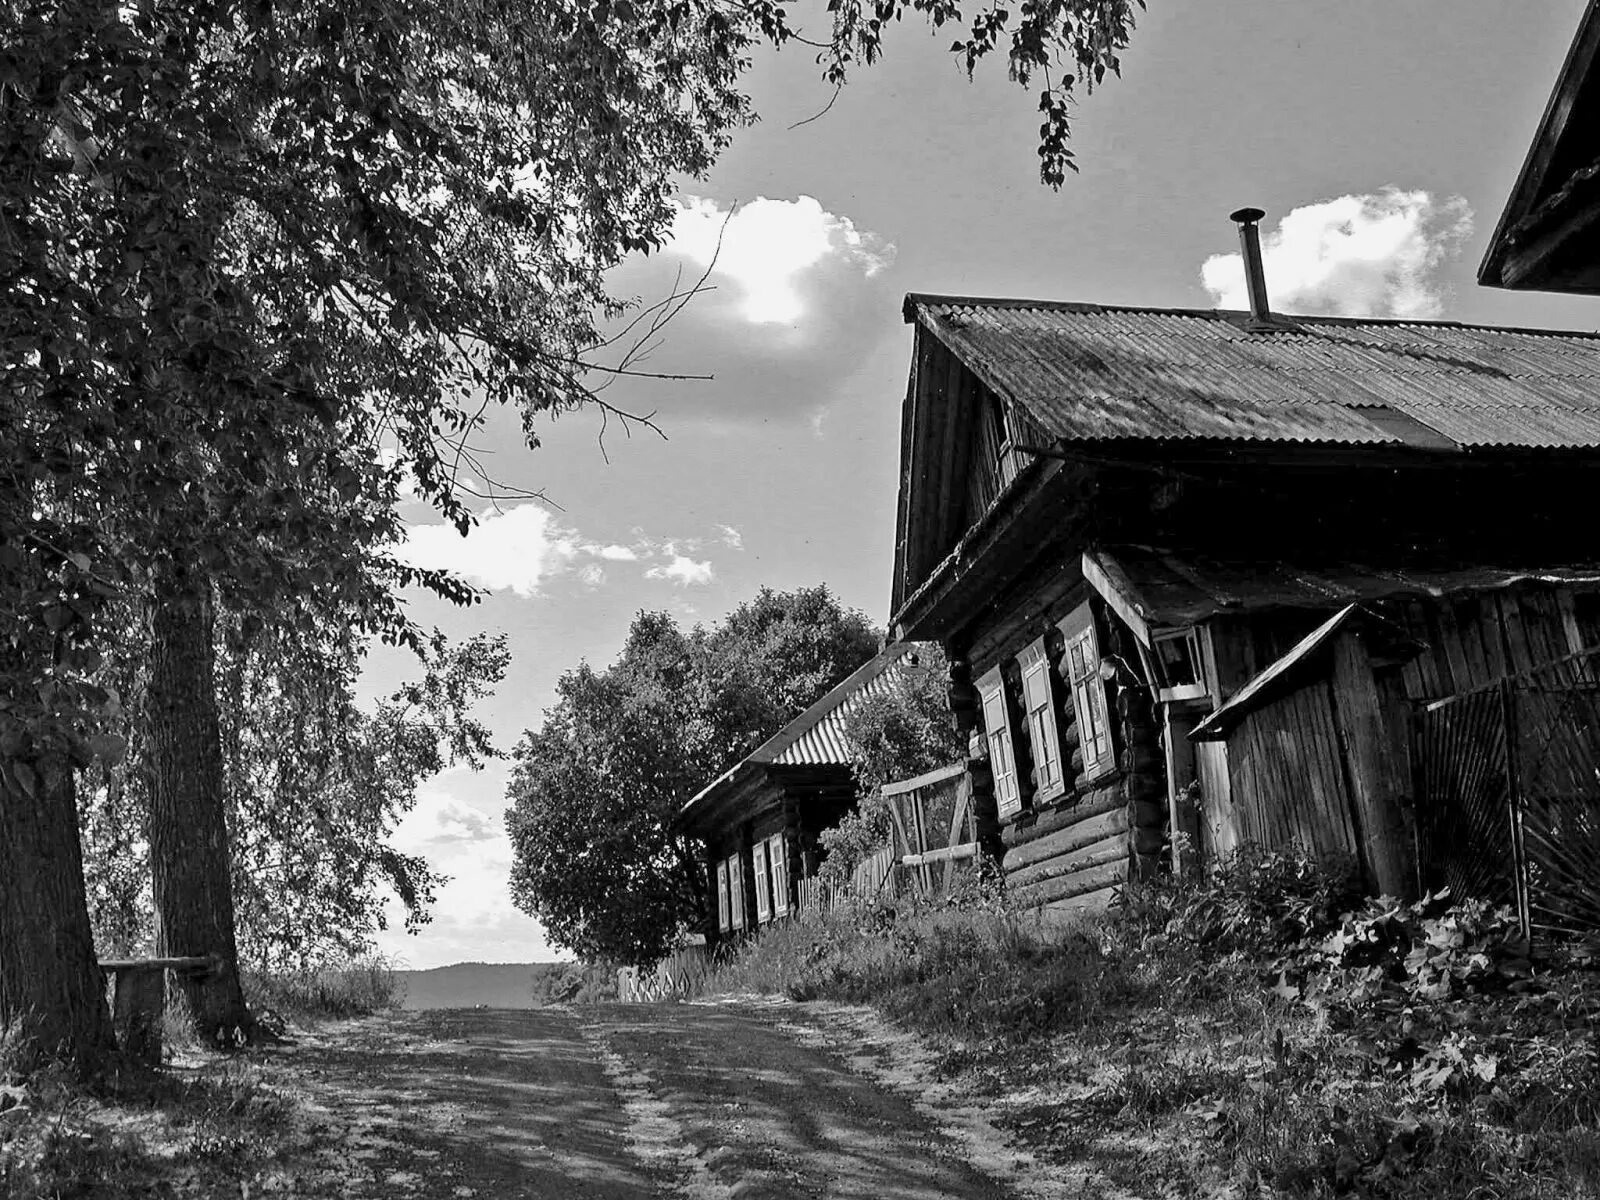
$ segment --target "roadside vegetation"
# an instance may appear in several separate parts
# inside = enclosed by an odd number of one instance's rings
[[[938,905],[902,902],[862,903],[774,928],[711,975],[706,991],[753,991],[872,1004],[897,1021],[935,1038],[945,1071],[967,1075],[992,1100],[1000,1124],[1041,1157],[1094,1165],[1107,1182],[1142,1196],[1571,1199],[1600,1196],[1600,981],[1592,945],[1533,960],[1510,912],[1435,894],[1415,904],[1357,898],[1343,873],[1292,854],[1248,854],[1202,881],[1166,881],[1138,889],[1117,912],[1053,925],[1007,910],[1001,895],[981,888]]]
[[[308,1163],[324,1140],[299,1093],[268,1060],[211,1052],[189,1023],[184,998],[176,992],[169,998],[162,1036],[168,1060],[162,1072],[116,1067],[85,1083],[60,1067],[33,1072],[22,1085],[8,1083],[19,1076],[9,1059],[7,1030],[0,1028],[0,1195],[9,1200],[39,1200],[78,1197],[113,1200],[176,1195],[300,1194]],[[399,1007],[404,989],[387,960],[370,954],[345,963],[267,973],[246,971],[241,982],[250,1006],[275,1035],[290,1035],[325,1021],[372,1015]]]

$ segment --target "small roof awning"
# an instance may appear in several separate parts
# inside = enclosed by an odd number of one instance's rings
[[[1231,698],[1194,727],[1188,736],[1191,741],[1221,740],[1247,714],[1290,688],[1293,678],[1359,611],[1355,605],[1348,605],[1308,634],[1285,654],[1253,678]]]
[[[1118,545],[1093,549],[1083,554],[1083,576],[1148,647],[1156,631],[1186,627],[1216,616],[1290,608],[1330,611],[1372,600],[1411,595],[1437,597],[1456,593],[1495,590],[1528,580],[1559,584],[1600,584],[1600,563],[1543,567],[1470,565],[1422,568],[1381,567],[1349,562],[1312,565],[1282,562],[1230,562],[1190,553],[1181,554],[1145,546]]]

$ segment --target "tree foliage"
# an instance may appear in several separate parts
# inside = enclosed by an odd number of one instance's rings
[[[798,38],[774,0],[664,0],[399,6],[391,1],[13,0],[0,6],[0,450],[0,826],[0,1018],[32,1020],[57,995],[77,998],[57,1024],[22,1033],[86,1062],[102,1043],[84,895],[72,880],[32,927],[22,917],[48,889],[28,864],[73,861],[74,771],[113,766],[125,750],[124,708],[102,665],[125,631],[127,604],[177,602],[242,614],[307,637],[334,614],[361,629],[420,646],[392,590],[419,581],[466,601],[462,586],[395,561],[399,496],[407,479],[463,528],[472,522],[455,482],[490,403],[517,404],[532,443],[536,415],[599,402],[586,379],[606,352],[598,328],[621,308],[605,291],[605,272],[628,254],[661,244],[677,178],[702,174],[751,112],[739,85],[753,42]],[[1113,70],[1131,29],[1131,0],[1064,0],[1011,13],[996,1],[973,18],[955,49],[967,65],[1000,54],[1019,83],[1042,75],[1041,175],[1053,185],[1065,178],[1068,97]],[[941,27],[960,18],[948,0],[837,2],[820,60],[834,82],[880,54],[885,29],[909,9]],[[210,717],[172,728],[198,731],[182,750],[215,762]]]
[[[819,840],[827,855],[818,874],[826,879],[841,884],[864,858],[889,843],[892,830],[887,802],[880,792],[884,784],[913,777],[964,760],[966,748],[951,719],[945,700],[946,659],[935,642],[917,647],[915,665],[891,675],[889,689],[864,698],[845,716],[845,731],[851,745],[857,788],[857,806],[834,827],[822,833]]]
[[[602,672],[584,664],[562,675],[556,703],[516,747],[507,823],[516,854],[510,883],[516,904],[542,921],[551,940],[581,956],[649,966],[683,929],[704,927],[708,909],[707,880],[697,847],[671,825],[685,801],[797,715],[875,653],[878,635],[862,613],[842,608],[825,585],[786,593],[765,589],[714,627],[683,631],[667,613],[639,613],[617,660]]]
[[[270,971],[308,969],[368,952],[373,931],[386,928],[386,899],[397,895],[404,905],[408,929],[426,924],[440,877],[423,858],[396,850],[389,840],[424,780],[459,762],[476,768],[500,754],[472,709],[503,676],[509,660],[504,635],[480,635],[453,645],[436,632],[424,642],[421,676],[370,707],[360,704],[354,691],[360,660],[357,642],[292,644],[261,629],[245,640],[237,614],[219,621],[218,649],[227,806],[240,956],[248,967]],[[147,800],[134,721],[134,750],[126,764],[91,772],[80,805],[91,917],[102,953],[131,954],[148,951],[152,935],[147,844],[143,835]],[[140,693],[129,688],[136,709]]]

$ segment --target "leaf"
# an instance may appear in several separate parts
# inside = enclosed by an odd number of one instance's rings
[[[39,780],[37,774],[31,766],[22,762],[16,762],[11,765],[12,773],[19,787],[30,797],[36,797]]]
[[[120,762],[126,755],[128,744],[126,738],[113,733],[98,733],[89,739],[89,747],[95,758],[104,761],[110,766]]]
[[[1301,996],[1301,988],[1288,982],[1286,972],[1280,972],[1277,983],[1272,989],[1273,993],[1286,1003],[1292,1003]]]
[[[77,618],[77,614],[73,608],[64,604],[55,604],[46,609],[43,615],[43,619],[46,626],[51,632],[59,634],[72,625]]]

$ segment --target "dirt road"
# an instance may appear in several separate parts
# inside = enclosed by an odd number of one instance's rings
[[[1081,1189],[1042,1176],[1031,1161],[1010,1151],[979,1110],[942,1094],[913,1043],[857,1011],[749,1001],[716,1005],[606,1005],[575,1009],[460,1011],[412,1014],[297,1046],[295,1071],[312,1090],[330,1128],[344,1129],[345,1195],[404,1200],[439,1197],[646,1198],[860,1197],[864,1200],[985,1200],[1027,1196],[1083,1196]]]

